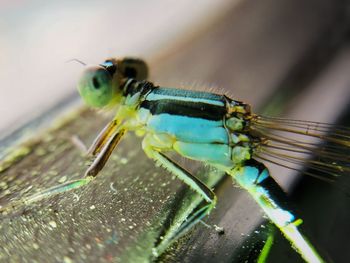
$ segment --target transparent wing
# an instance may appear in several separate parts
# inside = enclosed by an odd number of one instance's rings
[[[302,171],[306,174],[329,181],[333,181],[337,176],[350,173],[350,128],[346,127],[317,122],[269,117],[255,115],[251,120],[250,127],[250,131],[252,135],[262,139],[262,141],[257,144],[254,153],[256,158],[261,160],[270,162],[290,169]],[[304,168],[312,168],[307,170]]]

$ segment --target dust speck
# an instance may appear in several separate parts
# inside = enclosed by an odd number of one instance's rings
[[[121,164],[127,164],[128,163],[128,159],[126,158],[121,158],[120,161]]]
[[[57,228],[57,225],[55,221],[50,221],[49,224],[52,228]]]
[[[66,256],[64,257],[63,258],[63,262],[66,263],[73,263],[74,262],[70,257]]]
[[[58,181],[59,183],[63,183],[67,180],[67,176],[62,176]]]

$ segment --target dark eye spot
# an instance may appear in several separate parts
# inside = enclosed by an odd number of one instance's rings
[[[92,80],[93,87],[96,89],[99,89],[100,88],[100,84],[97,78],[95,77],[93,77]]]
[[[125,76],[127,76],[129,78],[136,78],[137,74],[137,70],[136,72],[135,68],[130,67],[126,67],[125,70]]]

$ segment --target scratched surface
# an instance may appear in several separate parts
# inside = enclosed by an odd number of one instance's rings
[[[140,147],[140,140],[130,134],[122,142],[96,180],[84,188],[39,202],[0,219],[0,262],[143,262],[152,259],[152,249],[173,219],[187,211],[180,208],[189,204],[188,200],[195,198],[193,192],[172,176],[146,158]],[[263,109],[267,102],[275,103],[277,112],[289,111],[308,102],[310,97],[297,95],[307,93],[301,89],[286,96],[281,86],[292,83],[307,90],[311,89],[310,82],[326,71],[340,72],[336,66],[327,69],[330,58],[345,58],[348,53],[341,40],[346,36],[345,32],[335,32],[338,37],[335,45],[328,37],[344,15],[333,1],[312,1],[305,6],[302,1],[271,1],[267,4],[247,2],[234,8],[214,24],[191,38],[161,54],[156,54],[151,64],[152,80],[157,84],[168,86],[183,86],[194,81],[196,86],[213,85],[222,87],[236,98],[245,99]],[[83,109],[70,115],[55,128],[51,128],[29,141],[21,148],[17,148],[18,161],[9,162],[0,174],[1,180],[0,205],[4,204],[10,199],[30,194],[68,180],[80,178],[89,163],[80,150],[72,141],[72,136],[77,136],[85,144],[89,145],[99,130],[111,117]],[[205,222],[209,225],[216,224],[225,228],[225,234],[221,235],[202,223],[167,251],[158,261],[163,262],[227,262],[253,260],[260,248],[267,228],[261,212],[247,194],[232,185],[231,180],[225,179],[215,188],[220,201],[216,209]],[[282,238],[279,240],[287,248],[282,250],[292,263],[301,260]],[[332,88],[340,91],[350,83],[349,77],[343,82],[334,82]],[[315,120],[326,121],[321,119],[330,108],[320,109],[313,103],[318,113]],[[189,162],[185,162],[186,166],[200,174],[205,174],[203,169],[198,169]],[[344,97],[341,92],[333,92],[335,102]],[[299,23],[294,23],[296,15],[303,26],[301,32]],[[320,58],[316,50],[328,56]],[[340,76],[350,76],[346,70]],[[305,72],[310,67],[318,69]],[[298,118],[304,118],[303,113],[299,113]],[[315,83],[315,90],[322,85]],[[337,49],[344,51],[338,56]],[[309,60],[304,54],[310,54]]]

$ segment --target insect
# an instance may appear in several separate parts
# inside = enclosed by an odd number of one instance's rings
[[[79,93],[87,105],[96,108],[110,108],[118,105],[118,110],[115,116],[99,134],[88,151],[95,159],[85,173],[84,178],[68,182],[48,189],[0,208],[0,212],[31,203],[55,194],[78,188],[91,182],[98,174],[125,133],[131,130],[143,138],[142,147],[147,156],[165,168],[195,191],[206,201],[206,205],[199,207],[178,230],[178,237],[211,212],[216,203],[215,193],[196,177],[180,166],[168,156],[166,152],[175,152],[184,157],[211,165],[231,176],[241,188],[245,189],[263,210],[267,216],[280,230],[290,242],[295,250],[308,262],[325,262],[312,244],[308,241],[299,228],[302,221],[290,207],[284,193],[272,177],[262,161],[272,162],[296,170],[299,164],[305,164],[312,168],[325,172],[322,176],[310,172],[310,174],[328,180],[340,174],[349,172],[349,158],[340,153],[350,148],[350,136],[349,128],[336,127],[327,135],[332,125],[314,122],[265,117],[252,113],[249,105],[222,95],[212,93],[159,87],[147,81],[148,69],[144,61],[133,58],[109,59],[99,65],[86,68],[78,84]],[[305,138],[319,139],[332,143],[333,146],[324,145],[322,149],[315,148],[318,142],[306,142]],[[310,159],[312,153],[319,159]]]

